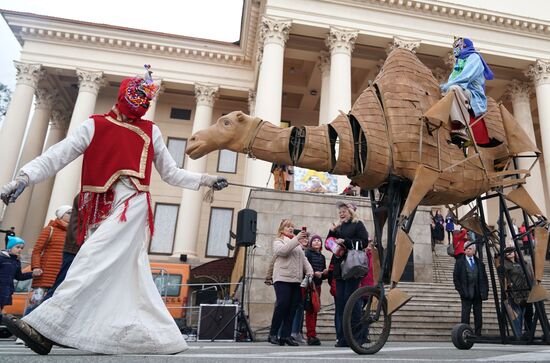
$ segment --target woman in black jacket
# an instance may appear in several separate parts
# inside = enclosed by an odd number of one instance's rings
[[[346,248],[344,250],[358,249],[362,250],[366,248],[368,244],[368,233],[362,221],[357,218],[356,211],[356,207],[353,203],[339,201],[337,204],[340,221],[331,228],[328,234],[327,238],[334,237],[339,245]],[[348,345],[344,336],[342,323],[344,310],[346,304],[350,296],[359,286],[361,278],[350,278],[345,280],[342,278],[341,265],[346,257],[345,253],[341,258],[334,254],[331,259],[331,263],[334,267],[332,276],[336,281],[336,292],[334,297],[335,303],[335,324],[337,340],[336,347],[347,347]],[[359,301],[354,310],[352,316],[352,322],[360,320],[361,309],[361,305]]]

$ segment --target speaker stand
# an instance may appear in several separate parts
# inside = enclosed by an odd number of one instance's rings
[[[236,331],[238,335],[236,341],[243,342],[243,341],[252,342],[254,341],[254,336],[244,309],[244,305],[245,293],[246,282],[248,246],[244,246],[244,254],[243,272],[241,294],[241,298],[239,302],[239,307],[238,311],[220,330],[211,340],[213,343],[221,333],[237,318]]]

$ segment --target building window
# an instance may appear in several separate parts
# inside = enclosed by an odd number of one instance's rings
[[[167,144],[167,148],[179,168],[183,168],[185,159],[185,152],[187,143],[187,139],[168,137]]]
[[[230,234],[233,216],[233,208],[220,208],[212,207],[211,209],[208,234],[207,244],[206,257],[226,257],[230,254],[227,245],[230,241]]]
[[[218,160],[218,164],[217,171],[227,173],[237,173],[237,166],[238,154],[232,151],[223,149],[219,151]]]
[[[291,126],[291,122],[286,120],[281,120],[280,125],[281,128],[287,128]]]
[[[171,107],[170,118],[172,119],[191,120],[191,111],[190,109],[172,108]]]
[[[154,215],[154,234],[149,247],[149,253],[154,254],[166,254],[170,255],[173,253],[175,234],[179,209],[179,204],[174,204],[156,203]]]

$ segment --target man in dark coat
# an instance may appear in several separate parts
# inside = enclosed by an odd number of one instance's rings
[[[455,288],[458,292],[461,298],[461,323],[470,325],[470,312],[473,306],[474,315],[475,335],[480,337],[482,326],[482,301],[488,299],[488,280],[485,269],[484,263],[475,256],[476,246],[474,243],[465,246],[465,253],[456,259],[453,275],[453,280]]]

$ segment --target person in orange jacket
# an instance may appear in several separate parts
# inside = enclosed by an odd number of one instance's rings
[[[31,267],[35,276],[32,283],[33,293],[29,305],[25,310],[24,316],[28,314],[43,302],[48,289],[52,287],[61,268],[63,248],[68,224],[72,211],[72,207],[68,205],[62,205],[55,211],[56,219],[51,220],[42,230],[33,249],[31,261]]]

